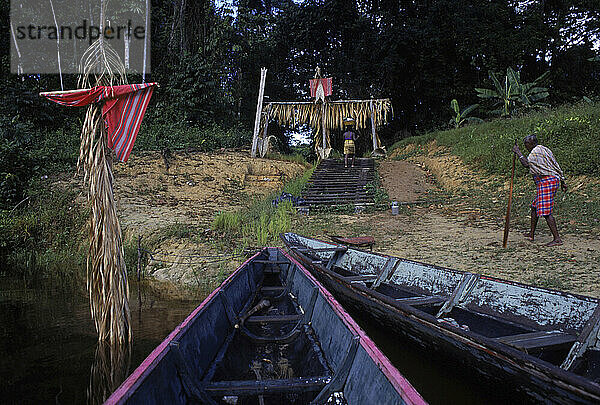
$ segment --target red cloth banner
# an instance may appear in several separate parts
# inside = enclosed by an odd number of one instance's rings
[[[103,102],[102,113],[108,133],[108,145],[116,154],[119,160],[123,162],[127,161],[132,149],[144,115],[156,83],[147,83],[116,86],[99,86],[89,89],[55,93],[48,93],[42,94],[47,98],[59,104],[69,106],[84,106],[94,103]]]
[[[332,93],[332,78],[323,78],[321,79],[310,79],[309,83],[310,85],[310,93],[311,97],[316,97],[317,90],[320,84],[321,85],[322,85],[324,91],[324,95],[329,97]]]

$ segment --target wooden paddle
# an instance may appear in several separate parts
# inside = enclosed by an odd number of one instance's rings
[[[505,220],[504,236],[503,241],[503,248],[506,248],[508,239],[510,219],[510,213],[512,201],[513,187],[514,177],[515,171],[516,155],[513,151],[512,170],[510,184],[508,204]],[[515,140],[515,145],[517,145],[517,140]]]

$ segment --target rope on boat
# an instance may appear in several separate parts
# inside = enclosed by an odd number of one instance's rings
[[[255,253],[259,249],[247,249],[237,253],[211,255],[191,254],[185,254],[187,255],[171,253],[151,251],[141,247],[141,237],[138,237],[137,250],[138,257],[137,264],[137,275],[138,281],[140,280],[142,271],[142,264],[146,258],[156,262],[174,264],[199,265],[203,265],[217,263],[236,258],[247,257]],[[182,261],[176,259],[189,259],[182,263]],[[171,260],[167,259],[169,258],[174,258]]]
[[[219,255],[207,255],[193,254],[185,255],[169,253],[161,252],[156,252],[150,251],[146,249],[140,249],[140,251],[149,255],[150,259],[158,262],[173,263],[179,263],[179,262],[162,259],[157,259],[155,255],[172,257],[179,258],[186,258],[213,259],[209,261],[200,261],[196,263],[200,264],[205,263],[209,263],[221,261],[232,258],[240,257],[244,257],[249,254],[253,254],[255,251],[243,251],[242,253],[236,254],[235,253]]]

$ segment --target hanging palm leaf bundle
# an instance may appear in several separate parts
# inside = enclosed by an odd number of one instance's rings
[[[324,123],[326,129],[344,129],[344,118],[351,117],[356,123],[357,130],[367,128],[370,123],[371,116],[374,116],[374,121],[376,126],[384,125],[393,114],[391,99],[377,99],[373,100],[357,100],[325,102],[325,118]],[[277,120],[280,125],[291,126],[295,126],[306,124],[313,128],[317,128],[321,126],[322,120],[322,105],[311,102],[273,102],[266,105],[269,112],[268,118]]]

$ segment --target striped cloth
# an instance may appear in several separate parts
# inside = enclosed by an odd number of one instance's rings
[[[536,145],[531,151],[527,158],[529,166],[530,173],[535,176],[551,176],[556,177],[560,180],[564,180],[563,172],[560,167],[551,150],[543,145]]]
[[[94,103],[103,103],[102,112],[108,134],[108,145],[116,154],[119,160],[123,162],[127,161],[133,146],[144,115],[156,83],[113,86],[97,86],[90,89],[51,93],[41,93],[47,98],[59,104],[69,106],[84,106]]]
[[[324,96],[330,96],[332,93],[332,78],[324,78],[320,79],[309,79],[310,89],[310,93],[311,97],[316,97],[319,85],[323,87]]]
[[[536,210],[537,216],[546,216],[552,213],[554,203],[554,199],[560,183],[560,179],[553,176],[534,176],[534,180],[537,188],[537,194],[532,202],[531,207]]]
[[[349,154],[354,155],[355,153],[355,144],[353,140],[345,140],[344,145],[344,154],[347,155]]]

